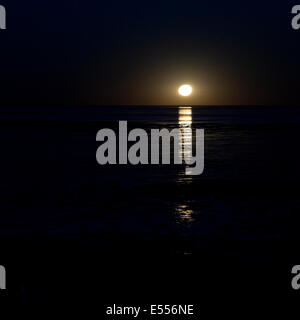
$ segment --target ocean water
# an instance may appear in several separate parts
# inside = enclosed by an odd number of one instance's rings
[[[41,255],[45,261],[60,259],[60,264],[66,267],[77,259],[99,264],[100,257],[110,257],[114,261],[125,254],[135,262],[141,258],[151,259],[151,271],[159,257],[196,257],[198,264],[231,261],[235,265],[246,261],[267,267],[278,261],[289,263],[296,262],[300,203],[298,194],[300,154],[298,150],[299,140],[300,109],[288,107],[125,107],[113,107],[4,109],[0,113],[2,154],[0,236],[2,240],[4,256],[18,272],[24,258],[24,252],[36,264]],[[148,131],[152,128],[189,128],[205,130],[205,168],[203,174],[196,176],[185,175],[185,165],[114,165],[100,166],[96,161],[96,151],[100,144],[96,140],[96,133],[103,128],[117,129],[119,120],[127,120],[129,128],[143,128]],[[35,278],[35,273],[31,270],[29,279],[34,279],[33,283],[25,285],[22,275],[15,289],[31,299],[39,297],[49,297],[46,289],[40,286]],[[182,109],[189,110],[188,116],[182,117]],[[193,144],[194,140],[189,138],[184,143]],[[172,279],[184,277],[172,274]]]

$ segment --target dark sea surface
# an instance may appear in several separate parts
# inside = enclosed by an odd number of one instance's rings
[[[300,173],[299,167],[300,107],[191,107],[192,115],[188,124],[192,129],[205,129],[205,170],[200,176],[186,176],[184,165],[114,165],[100,166],[96,161],[96,151],[100,144],[96,140],[97,131],[104,128],[118,129],[118,121],[127,119],[129,128],[144,128],[148,133],[151,128],[180,128],[180,107],[123,107],[51,108],[4,109],[0,111],[1,169],[0,237],[4,263],[11,267],[12,295],[19,301],[57,302],[67,297],[91,302],[98,299],[95,290],[101,295],[101,301],[123,301],[130,298],[145,301],[168,298],[206,301],[203,306],[209,305],[211,298],[230,296],[233,300],[241,298],[249,302],[244,293],[267,295],[270,290],[279,299],[290,294],[290,267],[300,263],[299,245],[300,209],[299,189]]]

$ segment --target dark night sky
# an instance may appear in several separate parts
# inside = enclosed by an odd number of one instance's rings
[[[7,31],[0,30],[1,105],[40,105],[53,104],[57,105],[120,104],[180,104],[183,100],[176,95],[177,85],[188,82],[195,86],[195,95],[187,101],[192,104],[299,104],[300,32],[291,28],[291,9],[298,1],[277,0],[241,1],[187,1],[168,0],[154,1],[141,0],[137,1],[54,0],[50,1],[32,0],[0,0],[7,10]]]

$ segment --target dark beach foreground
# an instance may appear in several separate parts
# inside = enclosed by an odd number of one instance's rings
[[[205,129],[205,169],[203,175],[191,177],[184,174],[184,166],[98,166],[95,157],[97,147],[96,132],[103,128],[117,128],[119,120],[128,120],[130,128],[178,128],[178,107],[100,107],[96,108],[80,108],[50,109],[42,114],[34,109],[26,113],[1,111],[1,127],[2,163],[0,215],[1,263],[6,266],[8,275],[8,291],[2,296],[6,303],[28,308],[38,305],[60,305],[71,312],[81,308],[98,312],[99,318],[104,318],[105,306],[113,304],[173,304],[194,303],[200,310],[200,315],[239,317],[243,311],[254,316],[275,314],[296,308],[297,294],[291,287],[291,268],[300,262],[298,247],[299,239],[299,167],[300,154],[298,150],[299,139],[300,109],[285,107],[193,107],[191,127]]]

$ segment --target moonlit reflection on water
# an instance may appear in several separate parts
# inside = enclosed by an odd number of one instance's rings
[[[183,159],[190,159],[192,156],[193,134],[192,131],[192,107],[180,106],[179,109],[178,122],[181,135],[179,151]],[[182,222],[191,223],[193,222],[193,211],[188,204],[180,204],[180,203],[176,206],[175,211],[176,217],[179,218],[178,223]],[[189,176],[184,173],[184,175],[179,175],[177,182],[186,182],[192,180],[192,176]]]
[[[180,127],[191,127],[192,123],[192,108],[190,107],[179,107],[179,123]]]
[[[189,208],[188,204],[178,204],[176,208],[175,209],[176,216],[179,217],[180,220],[179,223],[182,222],[192,223],[194,221],[193,217],[193,213],[194,213],[192,209],[190,208]]]
[[[192,156],[192,142],[193,138],[192,129],[192,108],[190,107],[179,107],[179,117],[178,121],[179,125],[179,128],[181,132],[180,151],[182,157],[185,161],[191,158]]]

